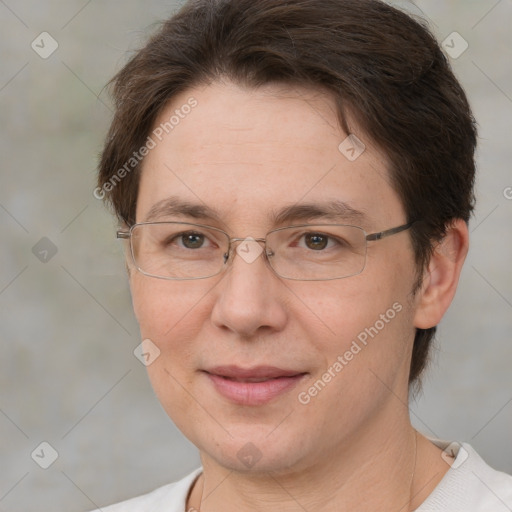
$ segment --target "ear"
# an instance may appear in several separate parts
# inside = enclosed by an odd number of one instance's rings
[[[414,317],[414,324],[415,328],[427,329],[438,325],[450,305],[455,294],[463,264],[469,248],[469,234],[466,222],[461,219],[455,219],[448,228],[445,237],[436,245],[427,268],[424,273],[421,289],[416,294],[416,309]]]

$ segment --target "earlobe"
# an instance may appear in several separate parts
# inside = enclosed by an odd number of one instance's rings
[[[436,246],[432,254],[428,267],[425,271],[421,288],[417,294],[416,301],[416,309],[414,319],[415,328],[427,329],[438,325],[448,308],[454,297],[462,268],[468,251],[469,243],[469,236],[467,224],[463,219],[456,219],[448,228],[445,236]]]

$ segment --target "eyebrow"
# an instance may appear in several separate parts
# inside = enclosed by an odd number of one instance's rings
[[[310,202],[287,205],[280,209],[272,209],[269,214],[269,219],[272,224],[279,225],[297,221],[308,221],[321,218],[337,221],[350,222],[364,222],[368,216],[362,211],[355,209],[346,202],[339,200],[331,200],[324,202]],[[170,216],[194,219],[194,220],[223,222],[219,210],[209,206],[184,200],[176,196],[172,196],[154,204],[149,211],[145,218],[145,222],[154,222]]]

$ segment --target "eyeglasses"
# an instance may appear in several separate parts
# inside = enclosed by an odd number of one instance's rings
[[[415,221],[377,233],[368,234],[360,227],[350,225],[328,224],[307,224],[278,228],[268,232],[265,238],[231,238],[226,232],[211,226],[182,222],[142,222],[132,225],[129,231],[118,230],[117,235],[118,239],[129,239],[131,256],[135,267],[143,274],[152,277],[171,280],[203,279],[217,275],[225,269],[232,256],[232,242],[245,241],[236,251],[249,263],[262,253],[276,275],[285,279],[309,281],[340,279],[360,274],[366,266],[367,241],[376,241],[409,229]]]

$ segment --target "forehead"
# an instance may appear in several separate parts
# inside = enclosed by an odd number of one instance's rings
[[[324,201],[343,203],[346,211],[362,212],[370,220],[378,218],[383,209],[397,216],[402,213],[401,203],[389,183],[388,165],[385,156],[357,127],[356,121],[347,114],[348,129],[364,142],[364,150],[359,157],[360,147],[348,153],[352,139],[347,139],[348,134],[341,128],[333,99],[321,91],[273,85],[255,89],[243,88],[233,83],[218,83],[188,90],[175,97],[161,112],[150,135],[156,143],[143,162],[137,209],[137,221],[152,213],[169,197],[179,198],[192,204],[203,205],[223,216],[236,216],[240,219],[258,219],[270,223],[282,207],[306,203],[310,206]]]

